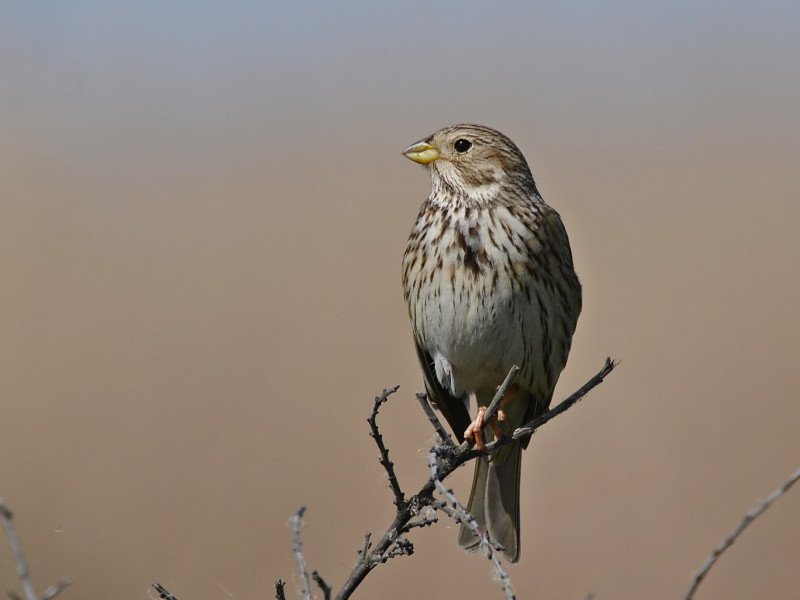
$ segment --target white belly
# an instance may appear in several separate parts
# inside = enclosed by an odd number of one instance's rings
[[[539,241],[530,229],[500,206],[491,214],[496,227],[503,227],[506,234],[490,236],[486,227],[487,218],[477,219],[479,211],[474,210],[467,219],[463,214],[429,213],[415,225],[411,240],[426,249],[425,253],[407,253],[404,260],[406,295],[418,343],[434,360],[437,380],[456,398],[474,392],[490,393],[501,384],[513,364],[521,367],[517,382],[527,390],[544,395],[551,394],[555,379],[547,373],[558,375],[563,367],[560,350],[551,348],[550,332],[557,331],[558,299],[547,269],[540,269],[532,262],[538,259]],[[550,364],[555,356],[559,364]]]
[[[522,290],[512,288],[507,271],[500,257],[490,257],[490,262],[479,275],[463,267],[463,259],[454,252],[445,252],[440,270],[445,275],[437,278],[437,284],[422,286],[416,317],[424,334],[423,345],[436,362],[437,377],[446,389],[456,397],[480,389],[492,389],[502,382],[512,365],[522,365],[524,354],[523,328],[531,328],[530,308]],[[527,330],[526,338],[533,332]]]

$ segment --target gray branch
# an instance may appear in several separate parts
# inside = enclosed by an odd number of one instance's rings
[[[285,594],[285,582],[279,578],[275,585],[275,596],[276,600],[287,600]]]
[[[36,594],[27,562],[24,556],[19,538],[12,520],[13,513],[1,498],[0,501],[0,519],[2,519],[3,525],[17,568],[17,573],[22,584],[25,600],[51,600],[72,583],[69,579],[64,579],[51,586],[40,596]],[[9,594],[13,599],[17,595],[10,591]]]
[[[290,520],[292,528],[293,538],[293,549],[300,573],[302,585],[302,596],[304,600],[311,600],[311,592],[310,579],[302,549],[302,544],[300,532],[302,518],[306,510],[306,506],[300,506]]]
[[[468,523],[472,518],[442,482],[457,468],[481,454],[466,442],[457,447],[442,425],[424,394],[416,394],[440,441],[431,451],[432,466],[428,479],[416,494],[407,499],[400,486],[377,424],[378,408],[399,388],[395,387],[383,391],[375,400],[369,422],[372,436],[379,448],[381,465],[386,470],[395,499],[396,513],[392,522],[378,541],[373,544],[371,534],[367,533],[350,576],[336,595],[334,600],[346,600],[376,566],[396,556],[406,556],[413,553],[413,545],[404,536],[412,529],[429,525],[436,521],[434,516],[418,516],[426,506],[441,511],[460,523]],[[530,436],[537,429],[571,407],[601,382],[619,364],[608,358],[603,368],[580,389],[548,413],[518,429],[511,435],[487,445],[486,454],[515,439]],[[508,599],[514,598],[509,578],[495,552],[499,547],[484,533],[481,539],[483,552],[492,562]],[[488,421],[512,384],[518,370],[514,366],[498,390],[484,420]],[[303,598],[310,598],[305,564],[298,559],[304,583]],[[435,492],[445,496],[450,503],[437,499]]]
[[[327,583],[319,573],[315,570],[312,574],[312,578],[318,585],[322,591],[324,600],[330,600],[332,591],[332,587],[329,585]]]
[[[702,581],[719,558],[737,539],[745,529],[747,527],[790,489],[800,478],[800,468],[780,487],[776,490],[767,498],[760,503],[753,511],[749,512],[739,524],[712,553],[701,568],[695,575],[689,588],[683,600],[691,600]]]
[[[178,598],[172,594],[161,585],[158,583],[152,583],[152,588],[158,593],[160,600],[178,600]]]
[[[492,400],[488,406],[484,415],[484,426],[486,426],[491,418],[496,414],[501,402],[508,392],[520,370],[519,366],[513,365],[502,384],[498,387]]]
[[[369,417],[368,422],[371,430],[370,435],[374,440],[379,449],[380,455],[379,461],[386,471],[389,481],[389,483],[395,498],[394,502],[397,507],[405,502],[404,494],[401,489],[394,469],[394,465],[389,458],[389,451],[383,442],[383,438],[379,431],[377,424],[377,417],[380,406],[388,401],[388,397],[399,389],[399,385],[385,390],[374,399],[373,408]]]
[[[417,392],[416,397],[429,420],[433,426],[439,440],[440,444],[452,449],[456,448],[455,443],[450,435],[443,426],[430,403],[426,394]]]
[[[429,467],[432,479],[438,492],[443,496],[451,509],[455,520],[465,525],[478,537],[480,552],[490,560],[494,568],[507,600],[516,600],[508,573],[504,569],[495,552],[498,547],[497,543],[489,537],[488,532],[482,531],[474,518],[469,512],[458,500],[450,489],[446,488],[439,477],[438,471],[437,448],[432,448],[429,455]],[[514,379],[510,376],[507,381]]]

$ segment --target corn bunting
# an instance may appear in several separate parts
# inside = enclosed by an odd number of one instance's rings
[[[484,444],[480,430],[470,416],[470,406],[486,407],[513,364],[521,368],[514,385],[502,402],[502,411],[485,434],[489,439],[507,433],[548,410],[557,380],[566,362],[581,306],[581,287],[574,270],[569,240],[560,216],[541,198],[526,160],[515,144],[503,134],[484,126],[460,124],[445,128],[405,149],[404,156],[429,168],[433,191],[423,204],[409,238],[403,261],[403,285],[427,394],[447,420],[459,441],[474,438],[479,447]],[[468,508],[482,529],[503,546],[506,559],[517,562],[520,550],[519,480],[522,450],[529,440],[517,441],[477,460]],[[478,537],[462,525],[458,544],[474,552],[479,547]]]

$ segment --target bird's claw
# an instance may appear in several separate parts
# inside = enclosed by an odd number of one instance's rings
[[[486,412],[486,407],[480,406],[478,409],[478,413],[476,417],[465,431],[464,438],[469,441],[474,440],[476,448],[481,452],[485,451],[485,445],[483,438],[482,430],[484,425],[484,416]]]
[[[487,449],[484,441],[482,432],[484,425],[488,425],[494,435],[495,439],[500,439],[505,435],[497,422],[505,419],[505,415],[500,410],[486,422],[485,415],[487,408],[481,405],[478,409],[478,413],[475,419],[465,431],[464,438],[468,441],[474,440],[477,451],[483,452]]]

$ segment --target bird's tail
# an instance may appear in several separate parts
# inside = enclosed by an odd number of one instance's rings
[[[509,562],[518,562],[520,551],[520,472],[522,445],[520,441],[516,441],[500,449],[490,457],[482,456],[477,460],[468,510],[475,518],[481,530],[488,533],[490,537],[504,547],[502,554]],[[467,526],[461,525],[458,540],[460,546],[470,551],[477,551],[479,547],[479,539]]]

